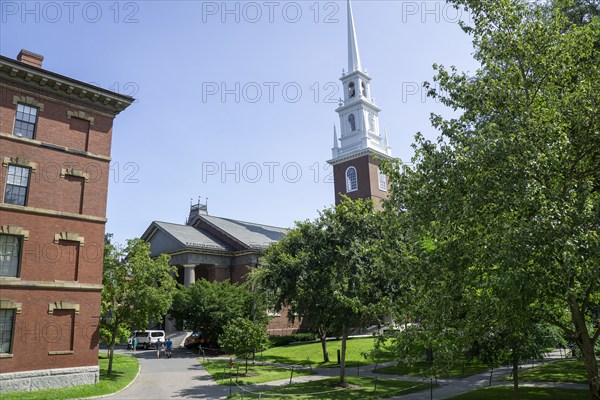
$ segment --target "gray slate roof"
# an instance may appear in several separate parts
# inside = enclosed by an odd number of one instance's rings
[[[262,249],[273,243],[282,239],[286,234],[288,230],[284,228],[270,226],[247,222],[205,215],[200,217],[239,241],[254,249]]]
[[[157,225],[180,242],[187,247],[196,247],[213,249],[218,250],[231,250],[232,248],[227,244],[212,235],[202,232],[191,226],[170,223],[155,221],[156,226]]]

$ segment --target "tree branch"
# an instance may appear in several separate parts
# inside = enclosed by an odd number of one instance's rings
[[[591,294],[595,288],[596,285],[595,282],[591,282],[585,293],[581,309],[582,309],[582,313],[585,314],[589,306],[589,302],[590,300]]]
[[[548,316],[547,319],[549,323],[556,326],[565,332],[568,336],[573,337],[575,337],[575,331],[574,331],[563,324],[555,318],[551,316]]]

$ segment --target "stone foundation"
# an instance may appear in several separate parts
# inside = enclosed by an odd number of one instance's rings
[[[0,374],[0,392],[28,391],[44,389],[61,388],[89,384],[96,384],[99,380],[99,366],[90,366],[88,367],[81,367],[27,371]]]

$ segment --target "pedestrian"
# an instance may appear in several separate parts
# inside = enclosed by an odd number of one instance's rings
[[[132,341],[132,351],[135,353],[137,346],[137,337],[135,336],[133,336]]]
[[[127,346],[127,350],[132,350],[132,337],[131,335],[128,339]]]
[[[166,356],[167,358],[171,358],[172,356],[172,348],[173,342],[172,344],[171,338],[167,338],[167,340],[165,344],[166,346]]]
[[[159,338],[156,343],[156,356],[158,360],[160,357],[160,352],[163,344],[162,343],[160,339],[161,338]]]

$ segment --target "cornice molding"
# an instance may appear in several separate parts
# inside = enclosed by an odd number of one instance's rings
[[[372,149],[368,148],[366,149],[361,149],[358,151],[347,154],[327,161],[327,163],[331,165],[336,165],[348,161],[365,156],[365,155],[370,156],[374,158],[382,158],[390,160],[395,159],[392,157]]]
[[[4,56],[0,56],[0,74],[8,80],[17,81],[23,84],[40,88],[46,91],[78,98],[106,109],[110,109],[115,116],[133,103],[134,98],[128,96],[115,93],[111,91],[52,72],[23,63]]]

